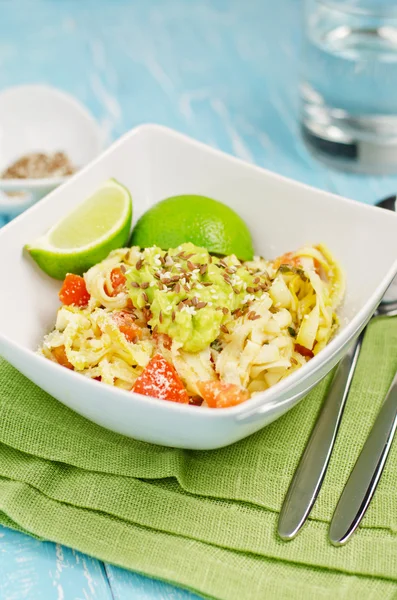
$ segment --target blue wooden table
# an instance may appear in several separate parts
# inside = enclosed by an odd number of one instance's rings
[[[0,89],[20,83],[40,82],[53,84],[73,94],[88,106],[111,139],[142,122],[156,122],[172,127],[239,157],[304,182],[368,203],[397,191],[397,177],[379,178],[347,175],[326,169],[311,158],[302,143],[297,122],[299,65],[300,2],[295,0],[92,0],[0,0]],[[173,587],[103,563],[62,546],[41,542],[3,528],[0,532],[0,600],[133,600],[193,600],[196,596]]]

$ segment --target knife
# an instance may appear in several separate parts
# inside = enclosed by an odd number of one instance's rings
[[[339,546],[345,544],[357,528],[361,521],[372,499],[383,471],[393,440],[397,426],[397,374],[396,374],[374,424],[346,484],[338,503],[331,521],[329,532],[329,539],[335,545]]]

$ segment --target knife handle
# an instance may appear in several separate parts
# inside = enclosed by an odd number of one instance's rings
[[[397,425],[397,374],[390,387],[379,413],[341,495],[330,524],[329,539],[333,544],[338,546],[346,543],[359,525],[372,499],[384,468],[393,440]]]
[[[306,447],[292,480],[281,510],[278,523],[278,534],[284,540],[290,540],[295,537],[305,522],[311,511],[322,485],[335,441],[358,358],[363,337],[363,332],[355,344],[354,349],[340,361],[319,415],[313,429]]]

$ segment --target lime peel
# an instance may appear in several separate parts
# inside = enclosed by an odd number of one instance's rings
[[[32,243],[24,246],[43,271],[57,279],[63,279],[67,273],[82,274],[92,266],[103,260],[112,250],[125,246],[129,236],[132,219],[132,201],[129,191],[121,184],[114,179],[109,179],[88,198],[73,211],[56,224],[45,234]]]
[[[247,261],[253,259],[253,245],[251,235],[246,224],[240,216],[228,206],[216,200],[204,196],[194,195],[182,195],[168,198],[156,204],[143,214],[133,229],[130,245],[136,245],[142,248],[157,246],[165,250],[175,248],[184,243],[190,242],[199,247],[206,248],[210,253],[228,256],[235,254],[240,260]]]

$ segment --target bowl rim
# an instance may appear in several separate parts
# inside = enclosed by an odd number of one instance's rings
[[[391,282],[397,274],[397,256],[380,284],[373,292],[364,305],[323,350],[297,371],[263,392],[257,394],[245,402],[236,406],[216,410],[203,406],[197,413],[212,419],[221,419],[227,415],[241,421],[245,415],[250,416],[261,406],[261,416],[270,411],[278,404],[277,399],[283,395],[285,403],[295,397],[294,388],[321,370],[324,364],[331,362],[341,349],[349,345],[364,327],[372,315]],[[200,148],[208,154],[226,159],[232,164],[241,165],[255,172],[263,174],[290,185],[298,186],[304,190],[314,190],[318,193],[333,197],[337,204],[354,206],[356,211],[381,212],[397,222],[397,213],[388,212],[374,206],[361,203],[314,187],[252,164],[162,125],[147,123],[138,126],[125,133],[108,148],[79,171],[73,178],[81,176],[97,162],[123,144],[129,138],[148,133],[160,133],[189,145]],[[45,360],[47,370],[56,369],[53,374],[66,371],[62,366],[49,361],[19,343],[12,340],[0,332],[0,341],[21,351],[35,361],[38,367]],[[109,394],[117,396],[121,402],[133,399],[139,403],[150,403],[152,407],[158,407],[161,402],[164,410],[164,401],[109,386]],[[33,216],[38,207],[36,204],[4,226],[0,232],[14,226],[21,219]],[[68,370],[62,377],[77,377],[83,385],[104,386],[101,382],[88,379],[73,371]],[[167,410],[177,413],[186,412],[192,414],[192,406],[167,401]],[[52,192],[41,201],[40,206],[52,200]],[[67,186],[72,182],[68,181],[63,185]],[[289,392],[291,397],[284,398]]]

